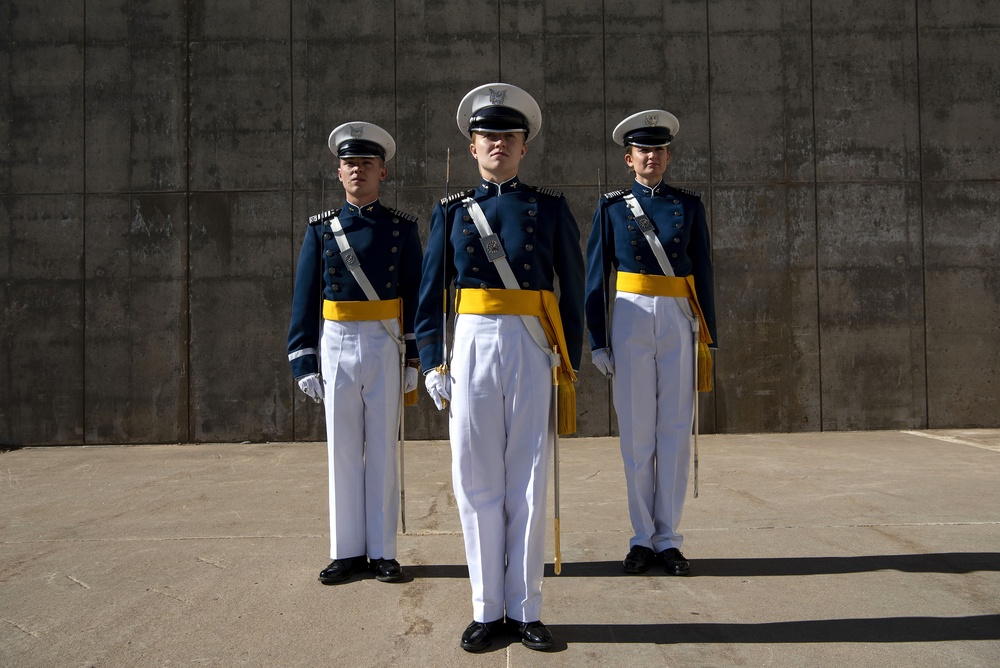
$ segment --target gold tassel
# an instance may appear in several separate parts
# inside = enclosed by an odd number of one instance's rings
[[[577,411],[575,386],[569,378],[560,373],[557,387],[558,395],[558,404],[557,427],[559,435],[562,436],[575,433],[577,429],[576,420]]]
[[[415,389],[411,391],[404,393],[404,406],[415,406],[418,402],[418,391]]]
[[[698,392],[711,392],[713,388],[713,363],[712,356],[707,343],[698,342]]]

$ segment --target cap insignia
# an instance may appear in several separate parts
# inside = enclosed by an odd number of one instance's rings
[[[361,138],[364,134],[364,126],[351,126],[350,131],[351,137],[356,139]]]
[[[502,90],[498,91],[491,88],[489,90],[490,104],[499,106],[504,104],[505,99],[507,92],[506,90]]]
[[[658,125],[658,116],[654,114],[647,114],[645,118],[646,125],[650,127],[654,127]]]

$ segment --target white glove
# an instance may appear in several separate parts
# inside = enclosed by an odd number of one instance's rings
[[[404,388],[404,392],[408,393],[416,389],[418,380],[418,373],[416,368],[408,366],[405,369]]]
[[[445,406],[445,401],[450,401],[451,397],[451,379],[436,369],[433,369],[425,375],[425,386],[436,407],[441,411]]]
[[[592,351],[592,362],[605,377],[614,376],[615,366],[613,354],[610,348],[601,348]]]
[[[314,373],[302,377],[297,380],[300,389],[317,403],[322,403],[324,399],[324,389],[322,380],[319,373]]]

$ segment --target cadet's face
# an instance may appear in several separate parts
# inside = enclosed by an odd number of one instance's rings
[[[654,186],[660,181],[670,162],[670,153],[668,147],[644,147],[630,146],[628,151],[625,155],[625,163],[635,171],[637,180],[649,186]]]
[[[485,133],[474,132],[470,151],[477,161],[481,175],[487,179],[499,183],[516,176],[520,162],[526,153],[527,149],[523,132]]]
[[[357,205],[366,204],[378,198],[380,183],[387,178],[387,171],[381,158],[366,157],[362,158],[350,157],[341,159],[338,171],[338,177],[343,184],[346,192],[348,201]]]

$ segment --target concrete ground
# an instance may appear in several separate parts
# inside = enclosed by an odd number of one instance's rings
[[[558,642],[554,652],[537,653],[505,638],[481,656],[460,650],[457,639],[471,618],[470,592],[450,478],[449,451],[444,442],[411,442],[405,451],[407,533],[398,542],[406,581],[391,585],[366,577],[338,586],[322,586],[315,578],[328,561],[325,448],[322,444],[289,443],[25,449],[0,453],[0,666],[623,666],[1000,666],[1000,430],[704,436],[700,440],[700,496],[689,499],[683,525],[692,577],[625,576],[620,567],[630,536],[617,440],[608,438],[563,439],[561,449],[562,575],[552,574],[552,525],[543,617]]]

